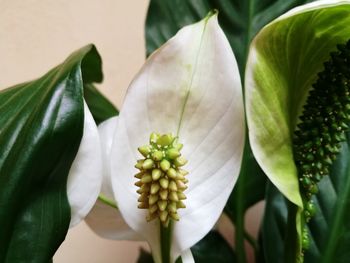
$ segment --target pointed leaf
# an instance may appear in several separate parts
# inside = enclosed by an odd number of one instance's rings
[[[53,69],[42,78],[7,89],[0,92],[0,183],[1,187],[0,196],[0,262],[48,262],[64,238],[70,222],[70,210],[66,190],[67,177],[72,163],[78,150],[84,129],[83,80],[81,65],[85,58],[95,55],[96,51],[93,46],[87,46],[75,52],[62,64]]]
[[[99,54],[96,52],[92,54],[82,62],[82,73],[84,77],[84,98],[93,116],[96,123],[98,124],[103,121],[118,114],[118,111],[108,99],[99,92],[97,88],[93,84],[93,82],[101,83],[103,79],[102,70],[94,70],[102,68],[102,60]]]
[[[96,123],[98,124],[102,122],[107,119],[117,115],[119,113],[115,106],[105,97],[103,96],[93,84],[88,84],[84,86],[84,98],[86,101],[93,116]]]

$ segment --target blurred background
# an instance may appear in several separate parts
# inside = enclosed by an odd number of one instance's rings
[[[89,43],[94,43],[102,57],[103,62],[104,82],[97,87],[119,108],[120,108],[126,90],[133,77],[141,67],[145,59],[144,30],[144,24],[149,0],[120,1],[116,0],[28,0],[24,1],[16,0],[0,0],[0,70],[1,74],[0,83],[0,89],[39,77],[56,65],[62,62],[73,51]],[[107,240],[97,237],[84,222],[69,231],[65,241],[57,252],[54,258],[54,263],[112,263],[119,262],[123,263],[136,262],[141,246],[147,248],[147,244],[139,242],[115,241]],[[250,233],[255,236],[259,225],[259,216],[255,216],[262,208],[263,204],[259,204],[247,213],[247,222]],[[224,224],[220,226],[221,230],[232,245],[233,241],[232,229]],[[251,263],[254,255],[249,254]]]

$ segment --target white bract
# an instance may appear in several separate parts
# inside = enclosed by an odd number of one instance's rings
[[[111,182],[109,165],[110,163],[110,156],[113,138],[113,135],[116,129],[118,121],[118,117],[113,117],[102,123],[98,127],[102,148],[102,157],[104,164],[104,169],[102,175],[102,182],[100,198],[85,219],[86,222],[95,233],[105,238],[116,240],[142,240],[125,222],[116,206],[116,202],[114,198]]]
[[[84,103],[84,121],[83,136],[76,156],[73,162],[68,176],[67,187],[67,193],[68,199],[71,209],[71,218],[70,227],[74,226],[84,219],[95,203],[100,192],[102,180],[102,162],[100,140],[97,128],[93,118],[85,102]]]
[[[105,132],[101,139],[105,148],[112,141],[111,149],[104,158],[110,162],[106,164],[106,170],[110,177],[115,199],[125,221],[139,236],[150,244],[155,262],[161,262],[160,224],[158,219],[148,222],[146,220],[147,210],[138,209],[138,198],[135,175],[138,171],[134,166],[142,157],[137,148],[148,143],[151,133],[170,134],[178,137],[183,146],[181,153],[189,161],[184,167],[189,173],[186,177],[188,181],[188,188],[184,192],[187,197],[184,201],[186,208],[178,210],[180,219],[172,223],[171,250],[171,260],[175,261],[181,253],[184,259],[189,257],[188,249],[205,236],[214,225],[221,213],[231,192],[239,174],[243,151],[245,130],[241,82],[235,58],[228,41],[218,24],[216,13],[195,24],[185,27],[159,49],[152,54],[135,78],[128,89],[117,124],[115,119],[106,123],[104,129],[110,128],[112,132]],[[94,223],[89,219],[90,226],[94,227]]]

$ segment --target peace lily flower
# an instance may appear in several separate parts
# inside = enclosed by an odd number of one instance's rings
[[[350,1],[331,1],[318,1],[293,9],[275,20],[263,28],[254,39],[250,48],[246,71],[245,85],[246,89],[246,107],[250,141],[253,152],[259,164],[275,186],[292,202],[301,208],[303,204],[299,189],[298,173],[293,152],[293,138],[302,113],[309,93],[319,77],[318,73],[324,70],[324,63],[330,59],[331,53],[337,50],[337,45],[346,43],[350,38]],[[315,152],[311,152],[306,157],[313,161]],[[315,167],[320,164],[316,163]]]
[[[83,136],[77,153],[69,172],[67,184],[67,193],[68,199],[71,209],[71,216],[70,227],[77,225],[80,221],[84,219],[94,205],[99,194],[102,182],[102,174],[103,168],[102,163],[100,141],[99,134],[93,118],[85,102],[84,103],[84,121]]]
[[[85,219],[86,222],[95,233],[105,238],[116,240],[143,240],[140,236],[128,226],[122,217],[119,210],[113,194],[109,165],[110,165],[110,156],[113,140],[113,136],[115,132],[118,121],[118,117],[113,117],[104,122],[99,125],[98,130],[102,147],[102,160],[103,160],[105,169],[102,170],[102,183],[99,197],[92,209]]]
[[[112,204],[113,200],[109,200],[112,189],[108,189],[108,180],[111,184],[117,205],[126,223],[143,239],[149,243],[155,262],[174,262],[180,254],[183,260],[189,255],[189,249],[209,232],[219,217],[232,190],[239,173],[244,143],[244,118],[241,85],[236,61],[226,37],[218,24],[216,14],[211,14],[200,22],[183,28],[149,58],[128,89],[120,116],[116,119],[107,120],[101,128],[101,139],[105,154],[105,179],[102,201]],[[100,234],[106,234],[107,229],[101,227],[94,216],[99,213],[95,208],[86,220]],[[116,235],[112,234],[111,238],[120,238]]]

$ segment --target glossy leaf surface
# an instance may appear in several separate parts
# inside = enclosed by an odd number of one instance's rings
[[[93,84],[89,83],[90,84],[84,85],[84,98],[93,116],[96,123],[97,124],[99,124],[105,120],[114,116],[118,115],[118,111],[114,105],[103,95],[98,90]]]
[[[87,46],[72,54],[65,62],[55,68],[39,79],[4,90],[0,92],[0,223],[0,262],[49,262],[58,247],[65,237],[70,221],[70,209],[66,192],[66,185],[68,173],[78,149],[82,136],[84,119],[83,88],[84,80],[88,82],[102,80],[102,74],[100,68],[92,68],[82,67],[83,63],[99,55],[93,46]],[[84,72],[92,71],[95,73],[84,79]]]

